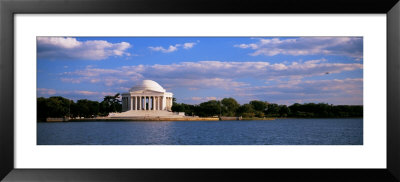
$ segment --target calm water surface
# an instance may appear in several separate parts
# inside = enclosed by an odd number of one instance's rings
[[[53,123],[37,123],[37,144],[40,145],[363,145],[363,119],[278,119],[271,121],[192,121],[158,122],[141,121],[129,122],[75,122]]]

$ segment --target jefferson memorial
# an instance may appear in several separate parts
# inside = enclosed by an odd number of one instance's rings
[[[173,98],[173,93],[167,91],[160,85],[156,82],[151,80],[144,80],[139,84],[134,86],[126,93],[122,93],[122,113],[110,113],[108,117],[184,117],[184,113],[173,113],[171,110]]]

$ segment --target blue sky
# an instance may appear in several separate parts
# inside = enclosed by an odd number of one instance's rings
[[[252,100],[261,100],[280,104],[307,103],[311,102],[318,103],[363,105],[363,37],[37,37],[37,87],[38,97],[61,96],[75,100],[86,99],[101,101],[105,95],[127,92],[131,87],[142,80],[147,79],[156,81],[168,91],[173,92],[178,103],[196,104],[210,100],[232,97],[242,104],[246,103]]]

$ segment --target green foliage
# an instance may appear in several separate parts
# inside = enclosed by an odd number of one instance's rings
[[[201,103],[198,107],[195,107],[195,111],[196,115],[203,117],[207,117],[216,116],[220,114],[221,112],[221,105],[219,101],[213,100],[212,100],[205,102]]]
[[[252,104],[245,104],[241,106],[238,109],[238,114],[236,115],[248,118],[254,117],[255,115],[255,110]]]
[[[118,99],[120,95],[118,92],[116,95],[112,96],[105,96],[103,100],[100,104],[99,111],[102,116],[106,116],[111,112],[121,112],[122,110],[122,105],[120,100],[118,100]]]
[[[267,109],[268,103],[266,102],[255,100],[251,101],[248,103],[251,104],[253,106],[254,110],[258,111],[263,112]]]
[[[245,118],[260,117],[294,117],[317,118],[324,118],[363,117],[363,106],[338,105],[336,106],[323,103],[308,103],[302,104],[296,103],[289,106],[254,100],[248,103],[241,105],[233,98],[225,98],[220,101],[212,100],[195,105],[181,103],[177,103],[175,98],[173,98],[173,104],[171,108],[173,112],[185,112],[185,115],[190,116],[210,117],[217,116],[241,116]],[[121,112],[122,108],[121,101],[117,98],[121,95],[117,94],[113,96],[105,96],[102,102],[92,101],[85,99],[79,100],[75,103],[74,101],[58,96],[56,97],[45,98],[41,97],[37,98],[37,117],[38,121],[42,121],[49,117],[86,117],[106,116],[111,112]]]
[[[193,116],[194,114],[195,106],[193,105],[185,104],[183,103],[179,103],[173,102],[173,104],[171,108],[172,111],[175,112],[185,112],[185,115],[188,116]]]
[[[86,99],[82,99],[77,101],[77,116],[81,117],[90,118],[97,116],[99,112],[99,102],[95,101],[91,101]]]
[[[317,103],[319,104],[312,103],[300,104],[296,103],[290,106],[289,105],[290,112],[289,116],[294,117],[312,117],[325,118],[330,117],[328,118],[336,117],[334,118],[345,117],[362,117],[363,115],[363,106],[338,105],[336,106],[331,105],[324,103]]]
[[[207,117],[220,115],[220,111],[222,116],[241,116],[245,118],[250,118],[257,117],[261,118],[266,117],[293,117],[316,118],[328,118],[359,117],[363,117],[363,106],[357,106],[341,105],[335,106],[323,103],[317,103],[319,104],[311,103],[302,104],[296,103],[289,106],[254,100],[246,104],[240,105],[234,98],[223,98],[221,102],[213,100],[201,103],[198,105],[192,105],[181,103],[176,103],[174,98],[172,109],[175,112],[185,112],[186,115],[193,116]]]
[[[272,117],[278,117],[279,115],[279,111],[280,109],[278,104],[271,103],[267,105],[267,108],[265,112],[264,111],[265,115]]]
[[[37,98],[37,119],[38,121],[42,121],[49,117],[69,117],[67,116],[71,113],[70,111],[70,107],[72,103],[73,105],[73,101],[59,96],[53,96],[55,97],[46,98],[42,98],[44,97]]]
[[[106,116],[110,112],[121,112],[122,106],[119,100],[118,101],[119,94],[112,96],[105,96],[104,100],[100,103],[97,101],[92,101],[85,99],[78,100],[76,103],[72,100],[71,100],[58,96],[46,98],[41,97],[37,98],[37,121],[44,121],[48,118],[55,118],[72,117],[70,118],[82,117],[89,118],[99,116]]]
[[[279,108],[279,116],[282,117],[287,117],[290,113],[290,109],[285,105],[280,105]]]
[[[37,99],[37,119],[38,121],[41,120],[43,121],[44,120],[49,116],[49,110],[47,104],[47,99],[42,97],[38,98]]]
[[[221,100],[222,107],[221,105],[222,116],[235,116],[237,111],[240,106],[240,105],[235,99],[231,98],[225,98]]]

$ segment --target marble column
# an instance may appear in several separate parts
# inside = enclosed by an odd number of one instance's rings
[[[159,95],[158,100],[158,109],[161,110],[161,97]]]
[[[148,106],[147,96],[145,96],[145,103],[144,107],[145,105],[145,110],[148,110],[147,106]]]
[[[151,96],[149,96],[149,103],[151,103],[151,107],[148,108],[151,110],[153,110],[154,105],[153,104],[153,97]],[[150,107],[150,104],[149,105]]]
[[[140,102],[139,109],[140,107],[139,111],[140,110],[144,109],[142,107],[142,96],[140,96]]]
[[[159,103],[159,110],[162,110],[161,103],[161,98],[163,97],[160,96],[158,101]]]
[[[156,99],[156,109],[159,110],[159,96],[157,96]]]
[[[170,98],[168,96],[166,102],[167,100],[167,110],[169,110],[170,106]]]
[[[150,97],[152,98],[152,106],[151,110],[155,110],[155,103],[154,99],[155,101],[154,96]]]
[[[161,110],[164,110],[164,102],[163,104],[164,100],[164,96],[162,96],[161,99]]]
[[[136,105],[138,111],[139,109],[140,111],[140,98],[141,97],[137,96],[137,107]]]
[[[157,96],[154,96],[154,101],[155,105],[154,106],[154,110],[157,110]]]
[[[149,104],[149,110],[152,110],[151,103],[152,103],[151,96],[149,96],[149,101],[148,99],[149,103],[148,106]]]
[[[133,110],[133,98],[131,95],[129,98],[130,107],[129,105],[129,110]]]
[[[149,100],[148,100],[149,102],[148,106],[149,104],[149,110],[152,110],[151,103],[152,103],[151,98],[151,96],[149,96]]]
[[[131,102],[132,106],[131,104],[131,110],[135,110],[135,104],[136,106],[135,101],[136,100],[134,96],[131,96]]]

